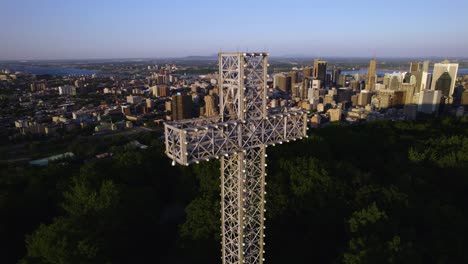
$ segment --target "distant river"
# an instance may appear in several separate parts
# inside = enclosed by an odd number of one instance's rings
[[[6,65],[6,68],[10,70],[11,73],[18,72],[22,72],[40,75],[47,74],[51,75],[66,76],[77,76],[90,75],[99,73],[99,71],[95,70],[78,69],[74,68],[60,67],[43,67],[35,66],[15,65]],[[4,66],[0,66],[1,69]]]
[[[346,71],[342,71],[341,74],[349,75],[360,74],[367,74],[369,70],[365,69],[360,69],[362,70]],[[387,73],[399,72],[399,70],[384,70],[380,71],[376,71],[379,76],[383,76]],[[459,69],[458,70],[458,75],[468,75],[468,68],[461,68]],[[432,73],[432,69],[430,69],[429,72]]]

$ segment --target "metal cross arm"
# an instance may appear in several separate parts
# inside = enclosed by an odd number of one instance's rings
[[[165,124],[166,143],[166,154],[176,162],[182,165],[187,165],[213,159],[219,159],[220,156],[227,155],[242,151],[248,148],[260,147],[262,144],[267,145],[271,145],[280,144],[291,140],[302,139],[306,133],[307,121],[306,111],[299,109],[295,109],[285,113],[271,114],[259,122],[253,123],[247,121],[233,120],[225,122],[218,122],[221,118],[219,117],[194,119],[181,122],[173,122]]]

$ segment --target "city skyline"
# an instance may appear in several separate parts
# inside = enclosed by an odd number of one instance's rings
[[[136,3],[128,1],[82,1],[78,2],[48,1],[38,2],[25,0],[5,2],[2,6],[4,13],[0,21],[5,27],[1,41],[0,60],[46,60],[144,58],[158,58],[213,55],[213,51],[234,51],[265,50],[278,56],[307,55],[313,57],[371,57],[375,54],[379,57],[466,57],[468,53],[468,36],[459,33],[468,31],[468,25],[463,22],[463,12],[468,9],[468,3],[456,0],[449,4],[418,1],[406,2],[398,0],[388,4],[365,1],[335,1],[333,5],[312,3],[295,0],[285,4],[262,1],[250,2],[242,0],[231,6],[224,2],[206,1],[189,2],[173,1],[169,4],[158,1],[140,1]],[[440,19],[440,14],[445,14],[447,19]]]

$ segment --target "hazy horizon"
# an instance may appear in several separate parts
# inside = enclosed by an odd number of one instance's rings
[[[350,1],[334,0],[333,4],[312,2],[303,0],[292,0],[285,3],[240,0],[233,4],[217,1],[188,1],[176,0],[169,2],[156,0],[124,1],[99,1],[22,0],[3,2],[0,21],[4,26],[0,44],[0,61],[25,60],[77,60],[147,58],[179,58],[189,56],[211,56],[220,51],[268,51],[273,57],[295,57],[299,55],[310,57],[338,57],[369,58],[375,56],[382,58],[390,57],[399,58],[464,58],[468,56],[468,35],[461,32],[468,32],[468,24],[464,22],[464,16],[468,8],[468,1],[455,0],[448,4],[444,2],[410,1],[396,0],[391,3],[366,0]]]

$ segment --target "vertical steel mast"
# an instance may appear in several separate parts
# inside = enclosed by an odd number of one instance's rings
[[[244,125],[239,127],[239,145],[243,152],[225,157],[221,161],[221,170],[222,176],[221,180],[222,196],[221,205],[222,227],[222,255],[223,263],[263,263],[264,230],[265,174],[265,146],[262,140],[263,128],[263,121],[267,115],[266,102],[267,54],[259,53],[242,54],[238,53],[219,54],[220,92],[220,111],[224,122],[233,119],[241,121]],[[244,148],[244,143],[250,148]]]

